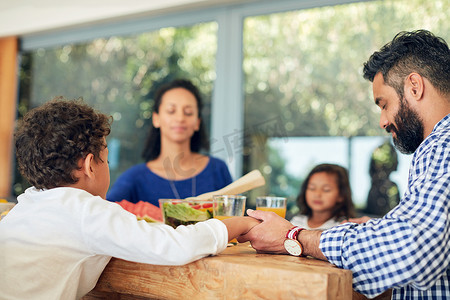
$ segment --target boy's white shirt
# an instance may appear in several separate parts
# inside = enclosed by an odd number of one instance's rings
[[[48,190],[38,190],[30,187],[18,199],[18,203],[0,223],[0,299],[79,299],[94,287],[101,273],[112,256],[131,261],[160,265],[182,265],[212,254],[216,254],[226,249],[228,236],[227,228],[222,222],[214,219],[188,226],[180,226],[175,229],[167,225],[137,221],[136,216],[122,209],[119,205],[90,194],[86,191],[74,188],[56,188]]]

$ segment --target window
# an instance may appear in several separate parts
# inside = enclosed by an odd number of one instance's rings
[[[371,85],[361,77],[362,65],[373,52],[389,41],[398,31],[426,28],[450,42],[450,7],[447,0],[395,0],[358,2],[338,0],[297,1],[280,0],[276,1],[254,1],[224,5],[206,9],[159,16],[152,20],[139,20],[114,27],[102,26],[76,32],[64,31],[47,36],[49,46],[45,46],[46,38],[24,37],[25,51],[22,55],[20,106],[21,114],[58,94],[69,98],[82,97],[96,108],[114,116],[113,131],[109,139],[112,182],[124,170],[139,161],[152,103],[152,94],[157,85],[173,76],[189,77],[200,87],[206,101],[204,116],[207,128],[211,128],[212,155],[218,156],[227,162],[235,178],[253,169],[262,170],[269,184],[250,193],[248,206],[254,206],[254,196],[268,194],[288,196],[292,207],[300,184],[313,165],[326,161],[338,163],[349,168],[355,203],[359,208],[364,207],[370,182],[368,171],[371,152],[389,137],[378,126],[379,110],[373,103]],[[410,156],[399,155],[399,169],[390,176],[399,185],[400,193],[404,192]],[[147,22],[153,22],[151,28],[142,34],[123,35]],[[53,46],[60,37],[72,36],[67,45]],[[18,177],[15,187],[16,195],[24,189],[25,184]],[[87,42],[82,43],[76,40],[79,35],[86,35]]]
[[[204,107],[202,114],[207,131],[210,127],[210,118],[211,97],[215,75],[215,62],[217,43],[217,23],[211,22],[187,27],[175,28],[171,27],[132,36],[118,36],[96,39],[87,43],[66,45],[48,49],[41,48],[22,54],[20,111],[24,112],[45,102],[59,95],[72,99],[82,97],[84,101],[102,112],[113,116],[112,131],[108,139],[110,170],[112,184],[121,173],[134,164],[139,163],[151,116],[154,94],[160,85],[176,78],[189,78],[198,87],[203,95]],[[13,190],[17,194],[21,193],[27,185],[19,176]]]
[[[373,102],[371,84],[362,78],[362,66],[372,53],[393,38],[398,31],[425,28],[449,40],[450,30],[444,11],[445,1],[428,2],[424,1],[402,1],[364,2],[308,9],[248,17],[244,20],[244,53],[243,68],[245,76],[244,125],[244,173],[255,168],[262,170],[270,184],[256,191],[255,194],[272,194],[289,197],[290,207],[294,205],[301,183],[313,166],[326,162],[337,163],[349,169],[355,205],[359,208],[364,208],[370,187],[369,164],[372,151],[381,144],[388,135],[378,127],[379,109]],[[405,191],[410,156],[399,155],[399,168],[392,176],[399,186],[401,193]]]

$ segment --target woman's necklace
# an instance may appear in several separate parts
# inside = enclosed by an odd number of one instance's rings
[[[177,199],[181,199],[180,195],[179,194],[177,189],[173,180],[169,179],[169,183],[172,191],[176,198]],[[191,178],[192,186],[192,196],[193,198],[196,194],[196,176],[195,176]]]
[[[172,174],[167,174],[169,175],[168,178],[171,189],[176,199],[181,199],[180,195],[175,185],[175,182],[171,179],[169,178],[175,178],[175,173],[174,170]],[[192,186],[191,190],[192,194],[192,196],[193,198],[196,194],[196,176],[194,176],[191,178]],[[170,162],[171,161],[167,159],[163,161],[164,168],[167,170],[171,170],[169,171],[172,172],[172,167]]]

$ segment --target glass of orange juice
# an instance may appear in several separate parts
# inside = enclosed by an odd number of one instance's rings
[[[244,216],[245,209],[246,197],[239,195],[214,195],[213,198],[213,217],[217,219],[222,220],[238,216]],[[236,244],[238,243],[236,239],[232,239],[229,243]]]
[[[283,218],[285,218],[286,214],[286,198],[283,197],[267,196],[256,197],[256,209],[259,210],[266,211],[270,211],[274,212]]]

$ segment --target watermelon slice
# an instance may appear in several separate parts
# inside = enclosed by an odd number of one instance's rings
[[[135,203],[130,202],[124,199],[123,201],[117,202],[121,207],[130,212],[136,215],[138,219],[143,219],[149,222],[163,222],[162,212],[160,208],[150,203],[142,201]]]

